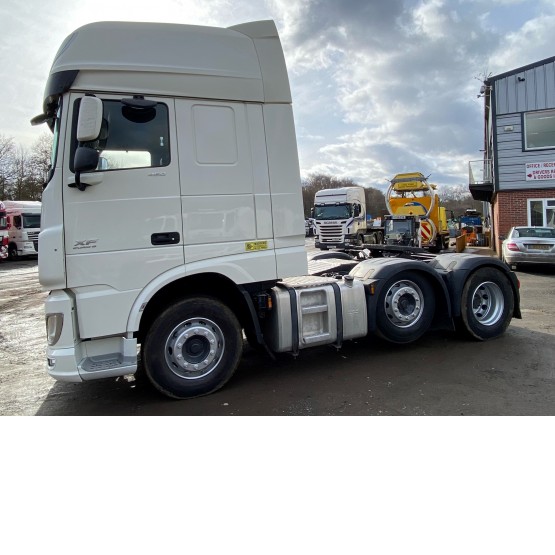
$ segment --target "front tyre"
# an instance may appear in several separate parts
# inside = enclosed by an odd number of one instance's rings
[[[183,399],[212,393],[223,386],[232,376],[239,362],[242,352],[242,333],[238,320],[228,307],[216,299],[209,297],[198,297],[183,300],[165,310],[154,322],[147,335],[143,348],[143,357],[146,374],[153,385],[167,396],[179,399]]]
[[[503,272],[495,268],[481,268],[472,274],[467,280],[462,292],[460,326],[465,334],[480,341],[496,338],[505,332],[512,318],[514,307],[514,296],[509,280]]]
[[[18,261],[19,257],[16,245],[12,243],[13,244],[9,244],[8,251],[8,256],[9,260],[14,261]]]
[[[376,319],[378,335],[393,343],[409,343],[418,339],[429,329],[435,313],[435,294],[432,287],[426,278],[416,272],[405,271],[390,277],[381,289],[377,299]]]

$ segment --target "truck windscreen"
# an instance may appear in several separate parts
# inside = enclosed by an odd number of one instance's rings
[[[314,206],[314,218],[323,220],[330,219],[342,219],[351,217],[352,213],[352,206],[345,204],[340,204],[336,205],[332,205]]]
[[[23,214],[23,227],[31,229],[32,228],[40,228],[40,214]]]

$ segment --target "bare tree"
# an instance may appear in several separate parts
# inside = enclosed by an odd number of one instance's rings
[[[382,217],[388,213],[385,200],[385,196],[383,192],[377,188],[369,187],[365,187],[365,193],[366,207],[367,215],[371,216],[374,219]]]
[[[49,133],[42,133],[31,148],[30,161],[31,165],[30,169],[30,173],[32,176],[40,186],[47,181],[51,165],[52,135]]]
[[[13,166],[15,150],[15,146],[13,138],[3,136],[5,135],[0,134],[0,199],[6,199],[9,195],[10,187],[13,177]]]
[[[32,200],[34,195],[29,196],[29,194],[32,190],[34,181],[29,171],[31,165],[29,151],[21,145],[16,147],[13,162],[13,180],[10,193],[9,195],[12,200]]]
[[[468,209],[473,209],[481,212],[483,207],[481,201],[477,201],[472,198],[467,186],[461,184],[448,187],[442,187],[437,191],[440,199],[441,205],[445,207],[449,218],[452,210],[454,217],[457,218],[463,214]]]

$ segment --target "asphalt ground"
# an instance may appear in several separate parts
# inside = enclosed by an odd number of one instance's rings
[[[521,284],[522,320],[513,320],[504,336],[489,342],[467,341],[450,332],[432,332],[411,346],[393,346],[374,338],[347,342],[341,350],[326,346],[302,351],[298,357],[279,355],[274,361],[245,344],[243,358],[235,375],[223,389],[209,396],[183,401],[173,401],[162,396],[147,384],[124,378],[77,384],[57,382],[48,376],[45,367],[45,332],[43,305],[46,294],[39,287],[36,259],[0,263],[0,414],[5,415],[554,415],[555,409],[555,269],[519,268],[517,275]],[[467,250],[486,256],[493,254],[484,246]],[[314,247],[307,238],[307,251]]]

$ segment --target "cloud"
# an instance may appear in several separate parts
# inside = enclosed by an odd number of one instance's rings
[[[28,122],[41,109],[44,86],[54,54],[64,38],[78,26],[99,19],[155,21],[223,26],[259,19],[276,20],[289,70],[302,173],[325,171],[375,186],[402,170],[432,173],[437,184],[465,183],[467,161],[481,157],[483,100],[476,97],[480,84],[475,78],[486,73],[500,73],[554,55],[550,33],[555,23],[555,7],[552,0],[332,0],[176,0],[160,0],[156,8],[129,0],[97,0],[93,8],[65,0],[54,0],[50,2],[5,0],[0,7],[0,63],[2,122],[0,132],[20,140],[34,137],[43,129],[31,128]]]
[[[543,11],[542,16],[526,21],[520,29],[508,34],[501,44],[499,49],[492,58],[492,70],[496,73],[500,73],[526,65],[555,55],[555,48],[553,44],[553,30],[555,26],[555,13],[548,15]],[[555,7],[551,6],[551,11],[555,12]]]
[[[479,85],[475,77],[492,65],[491,58],[501,51],[505,38],[488,27],[485,9],[495,9],[496,3],[479,1],[462,3],[444,0],[400,1],[357,1],[337,2],[322,0],[296,3],[295,20],[286,33],[285,47],[293,50],[291,57],[296,78],[294,82],[300,97],[308,97],[312,89],[316,99],[323,92],[314,90],[313,83],[327,78],[333,101],[327,103],[338,111],[343,127],[335,138],[329,133],[327,143],[305,161],[304,172],[320,171],[326,166],[371,186],[400,171],[418,171],[435,174],[440,181],[453,184],[466,180],[468,160],[478,158],[482,139],[482,103],[475,98]],[[321,119],[329,118],[329,112],[321,111]],[[308,75],[312,77],[301,85],[301,80]],[[301,126],[305,115],[300,111]]]

